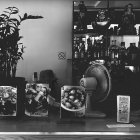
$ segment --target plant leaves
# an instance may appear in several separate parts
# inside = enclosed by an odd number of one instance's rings
[[[27,18],[27,13],[25,13],[24,16],[24,18]]]
[[[18,11],[20,10],[18,8],[13,6],[12,8],[17,10]]]
[[[20,15],[19,14],[20,22],[22,19]]]
[[[20,22],[15,18],[11,18],[8,20],[13,21]]]
[[[28,19],[39,19],[44,17],[41,16],[37,16],[31,15],[27,15],[27,13],[25,13],[24,16],[21,21]]]
[[[24,60],[22,56],[20,57],[23,61]]]
[[[5,17],[6,19],[10,18],[5,14],[1,14],[0,17]]]
[[[10,24],[10,28],[14,28],[16,31],[17,27],[13,26],[12,26]]]
[[[5,21],[3,17],[0,17],[0,25],[2,23],[3,25],[2,21],[3,23]]]
[[[35,19],[44,18],[41,16],[36,16],[30,15],[26,18],[31,19]]]
[[[12,11],[11,14],[17,14],[19,12],[17,11]]]
[[[12,10],[14,8],[12,7],[6,7],[8,8],[4,8],[7,9]]]
[[[27,19],[27,14],[26,12],[21,20],[22,21]]]
[[[23,36],[19,36],[18,39],[18,41],[23,38]]]
[[[8,7],[4,9],[14,10],[15,9],[19,11],[19,9],[18,8],[13,6],[14,7]]]
[[[6,11],[2,11],[9,14],[10,14],[10,12]]]
[[[17,22],[17,25],[20,25],[19,19],[18,21],[16,18],[12,18],[8,20],[11,21]]]
[[[18,28],[17,24],[15,22],[9,21],[9,24],[10,26],[13,25]]]
[[[22,43],[18,43],[18,45],[24,44]]]

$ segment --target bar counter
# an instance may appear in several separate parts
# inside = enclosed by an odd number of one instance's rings
[[[131,115],[131,120],[130,124],[134,125],[136,127],[126,127],[122,128],[120,127],[112,128],[108,128],[107,125],[116,125],[121,124],[116,122],[116,118],[115,116],[111,117],[101,118],[82,118],[71,119],[66,118],[60,119],[58,111],[57,113],[50,113],[50,114],[47,118],[35,117],[24,117],[21,119],[17,119],[13,117],[1,118],[0,119],[0,139],[8,139],[12,140],[17,139],[30,139],[28,140],[39,139],[57,139],[57,140],[62,139],[68,140],[75,139],[79,139],[84,140],[82,139],[92,140],[96,139],[101,140],[118,140],[128,139],[126,140],[136,139],[136,140],[140,139],[140,115]]]

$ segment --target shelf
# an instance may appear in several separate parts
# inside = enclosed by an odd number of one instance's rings
[[[110,37],[140,37],[140,35],[110,35]]]
[[[119,24],[122,16],[123,12],[124,9],[121,10],[117,9],[112,12],[115,14],[112,14],[116,17],[112,17],[112,19],[111,23],[114,24]],[[94,11],[87,11],[87,24],[91,24],[91,22],[95,21],[96,16],[99,9],[94,9]],[[139,16],[140,12],[140,9],[134,9],[134,11],[136,19],[136,24],[140,24],[140,20]],[[78,20],[78,12],[75,12],[74,10],[73,19],[73,23],[76,23]]]
[[[104,35],[106,34],[102,34],[93,32],[93,29],[90,29],[86,31],[78,31],[74,29],[74,36],[78,36],[76,37],[81,36],[86,37],[87,35],[92,36],[97,36]],[[108,35],[108,37],[140,37],[140,35]]]
[[[106,34],[102,34],[94,32],[93,29],[89,29],[85,31],[79,31],[75,29],[74,30],[73,32],[74,36],[81,36],[86,37],[86,35],[93,36],[97,36],[104,35]]]
[[[79,59],[72,58],[74,59],[67,59],[67,61],[74,62],[82,63],[80,62],[85,63],[89,63],[90,61],[86,58],[82,58],[84,59],[78,58]]]

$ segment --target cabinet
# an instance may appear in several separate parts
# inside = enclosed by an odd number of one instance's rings
[[[106,66],[110,73],[112,80],[112,89],[109,102],[114,102],[117,94],[123,94],[132,95],[132,100],[137,107],[138,107],[136,98],[139,97],[138,93],[139,89],[140,91],[138,83],[140,82],[139,70],[140,62],[140,36],[139,38],[140,32],[140,21],[137,14],[140,14],[140,4],[137,5],[138,1],[132,2],[133,6],[133,11],[135,18],[132,24],[135,25],[131,28],[125,28],[122,23],[124,12],[124,6],[129,4],[129,1],[123,1],[123,6],[116,1],[112,2],[106,1],[95,1],[93,2],[85,1],[84,4],[86,7],[86,9],[82,8],[81,13],[80,12],[79,2],[73,2],[73,34],[72,57],[72,71],[73,85],[79,85],[79,81],[82,77],[87,68],[90,66],[90,62],[95,61],[100,61]],[[82,24],[82,20],[79,19],[80,14],[83,16],[85,21]],[[97,25],[97,23],[102,23],[107,25]],[[101,15],[100,22],[97,18]]]

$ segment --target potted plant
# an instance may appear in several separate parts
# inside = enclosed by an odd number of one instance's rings
[[[21,59],[23,59],[22,55],[23,55],[25,47],[22,42],[19,41],[23,38],[22,37],[19,33],[20,29],[20,26],[22,22],[28,19],[33,19],[44,18],[41,16],[37,16],[29,15],[26,13],[22,16],[19,15],[19,9],[16,7],[8,7],[0,16],[0,86],[8,86],[16,88],[17,90],[16,105],[17,103],[17,115],[15,116],[22,117],[24,113],[24,95],[26,82],[24,77],[16,77],[16,72],[18,61]],[[1,107],[1,103],[0,101],[0,105]],[[11,103],[10,105],[13,103],[9,102]],[[1,109],[0,112],[1,114]]]
[[[19,28],[22,22],[28,19],[33,19],[44,18],[41,16],[37,16],[29,15],[26,13],[25,13],[22,18],[19,14],[19,9],[16,7],[8,7],[0,16],[0,76],[6,78],[14,78],[16,75],[17,64],[20,59],[23,59],[22,55],[23,55],[25,47],[20,41],[22,37],[19,33],[20,29],[21,28]]]

